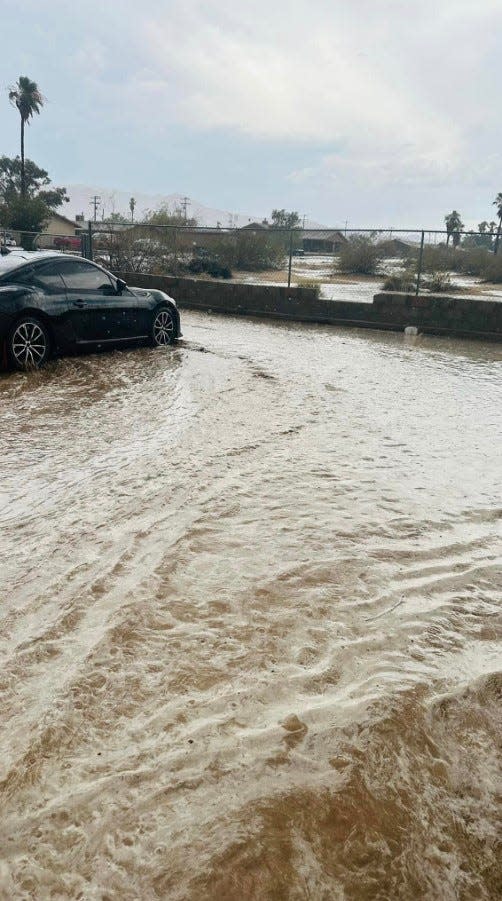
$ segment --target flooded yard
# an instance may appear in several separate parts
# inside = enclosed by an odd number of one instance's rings
[[[406,264],[402,258],[391,258],[380,261],[378,274],[371,276],[343,273],[338,271],[336,255],[308,254],[293,257],[291,275],[291,286],[318,286],[321,298],[347,302],[372,303],[374,295],[381,292],[387,275],[403,272]],[[450,283],[445,293],[481,300],[502,300],[502,286],[482,281],[481,278],[449,272]],[[250,273],[234,271],[233,280],[242,283],[284,286],[288,284],[288,270],[284,269]],[[422,289],[426,288],[427,274],[422,277]]]
[[[0,688],[0,892],[7,899],[276,899],[496,899],[500,890],[499,815],[502,666],[501,654],[502,512],[500,471],[502,354],[498,345],[183,313],[184,341],[174,349],[142,349],[54,361],[42,372],[0,376],[1,529]]]

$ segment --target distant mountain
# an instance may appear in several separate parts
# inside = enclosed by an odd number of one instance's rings
[[[136,199],[135,220],[141,220],[148,211],[157,209],[166,204],[170,211],[183,210],[185,197],[181,194],[146,194],[134,191],[128,192],[93,186],[76,184],[66,186],[70,201],[61,212],[71,218],[83,213],[86,220],[93,217],[92,198],[97,194],[100,198],[97,215],[98,220],[115,212],[130,216],[129,201],[132,195]],[[259,222],[265,217],[261,215],[248,215],[210,207],[190,198],[187,204],[187,216],[196,218],[199,225],[206,226],[216,226],[219,222],[222,227],[241,227],[253,222]],[[310,220],[306,222],[306,227],[316,227]]]
[[[100,220],[104,214],[105,218],[114,212],[129,216],[129,201],[132,195],[136,199],[135,219],[141,220],[148,211],[157,209],[161,206],[166,205],[172,213],[184,209],[184,196],[180,194],[173,194],[165,195],[159,194],[151,195],[133,191],[127,192],[79,184],[66,186],[70,201],[65,207],[64,214],[72,218],[77,214],[83,213],[86,220],[94,215],[91,203],[94,195],[98,195],[101,199],[97,215]],[[260,221],[262,217],[250,216],[232,213],[230,211],[211,208],[195,200],[189,199],[187,206],[187,217],[195,217],[200,225],[216,226],[219,221],[222,227],[233,226],[243,226],[252,221]]]

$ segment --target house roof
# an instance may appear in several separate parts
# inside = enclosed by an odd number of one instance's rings
[[[75,228],[79,227],[79,223],[77,223],[73,220],[68,218],[57,212],[52,212],[50,217],[51,221],[55,219],[66,223],[70,225]]]
[[[346,242],[347,240],[346,236],[339,230],[332,231],[318,230],[303,230],[303,239],[329,241],[337,241]]]

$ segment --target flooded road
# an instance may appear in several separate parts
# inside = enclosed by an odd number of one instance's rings
[[[496,806],[500,798],[502,541],[501,444],[502,351],[497,345],[183,314],[185,343],[170,351],[144,349],[56,361],[41,373],[0,376],[1,449],[0,768],[0,881],[5,899],[196,899],[202,901],[333,899],[496,899],[502,889]]]

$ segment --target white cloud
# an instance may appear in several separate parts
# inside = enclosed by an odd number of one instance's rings
[[[224,129],[263,140],[300,142],[343,148],[337,163],[347,158],[352,169],[386,172],[391,180],[398,170],[402,177],[442,178],[468,158],[469,126],[479,121],[479,68],[495,27],[502,26],[502,0],[423,0],[420,5],[408,0],[297,0],[272,6],[269,0],[258,0],[246,5],[221,0],[204,4],[191,0],[173,0],[164,14],[161,6],[156,16],[143,24],[140,38],[148,48],[148,74],[130,88],[142,105],[155,104],[156,109],[173,119],[205,130]],[[494,72],[483,78],[488,94],[496,96]]]
[[[245,0],[117,0],[113,3],[91,0],[68,15],[65,0],[53,0],[42,8],[37,0],[24,0],[31,27],[26,34],[14,13],[7,17],[8,32],[0,65],[0,75],[8,85],[21,65],[38,80],[50,100],[42,119],[51,129],[30,131],[30,147],[44,137],[42,160],[64,158],[64,175],[79,166],[92,172],[92,181],[101,182],[105,165],[150,191],[169,183],[169,190],[208,191],[215,207],[224,191],[228,203],[255,207],[255,196],[261,204],[333,207],[343,195],[348,214],[362,196],[381,211],[393,206],[402,216],[402,204],[414,205],[413,217],[434,204],[481,208],[500,187],[502,132],[499,97],[502,0]],[[10,107],[0,107],[0,130],[9,130],[11,147],[17,147],[17,132]],[[183,143],[192,141],[188,155],[195,163],[184,165]],[[251,149],[257,156],[255,171],[249,161]],[[79,138],[70,155],[67,150],[77,133]]]

